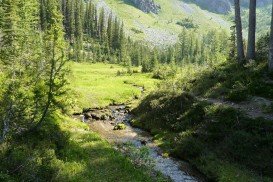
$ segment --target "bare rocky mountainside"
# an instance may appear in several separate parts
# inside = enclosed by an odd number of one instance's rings
[[[161,8],[160,5],[157,4],[153,1],[155,0],[130,0],[132,4],[141,10],[146,13],[150,13],[151,12],[157,14]]]
[[[232,8],[234,1],[232,0],[184,0],[185,2],[194,3],[202,8],[210,11],[216,13],[224,14],[228,14],[232,9]],[[269,4],[272,1],[270,0],[258,0],[257,3],[258,7],[264,6]],[[242,0],[241,3],[242,6],[244,7],[248,7],[249,3],[249,0]]]

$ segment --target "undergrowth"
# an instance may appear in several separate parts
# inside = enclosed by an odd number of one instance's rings
[[[213,65],[186,65],[177,70],[175,78],[169,79],[164,80],[163,84],[160,84],[159,87],[162,90],[171,90],[175,92],[180,92],[182,91],[190,93],[196,96],[216,98],[238,102],[244,101],[248,99],[253,96],[258,96],[263,97],[269,99],[273,99],[273,86],[272,82],[273,78],[273,75],[268,74],[267,69],[267,64],[262,62],[262,63],[252,61],[248,63],[243,66],[238,65],[236,62],[224,63]]]
[[[195,96],[219,98],[238,102],[243,101],[254,96],[260,96],[269,99],[273,99],[273,86],[269,81],[273,78],[267,73],[265,64],[253,62],[241,67],[234,63],[223,63],[219,65],[210,67],[186,66],[181,69],[174,78],[164,80],[158,87],[159,89],[146,97],[142,100],[138,107],[133,110],[134,114],[138,117],[131,123],[136,126],[143,128],[151,132],[154,136],[155,141],[167,152],[174,156],[188,161],[194,166],[207,176],[209,180],[224,181],[273,181],[273,122],[262,118],[252,119],[248,117],[243,113],[230,107],[223,105],[217,105],[197,100]]]
[[[46,125],[36,132],[27,134],[23,136],[14,138],[0,145],[0,181],[110,181],[152,181],[150,174],[142,167],[137,167],[132,164],[130,160],[117,151],[112,148],[112,146],[90,130],[88,125],[61,115],[57,115],[48,119]],[[159,180],[163,181],[163,178],[159,178]]]

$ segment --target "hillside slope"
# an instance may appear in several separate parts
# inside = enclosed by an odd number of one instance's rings
[[[194,4],[190,4],[177,0],[155,0],[156,4],[160,5],[161,9],[158,14],[146,13],[135,7],[130,1],[122,0],[97,0],[98,7],[103,7],[114,12],[118,17],[122,19],[124,23],[127,30],[127,34],[137,40],[144,40],[151,43],[155,45],[170,44],[174,43],[178,38],[178,34],[182,32],[183,27],[177,24],[177,22],[187,18],[192,20],[194,24],[200,27],[196,31],[202,32],[207,31],[211,29],[224,29],[229,30],[230,24],[226,18],[222,15],[216,14],[205,10],[199,9],[201,8]]]
[[[96,0],[98,8],[104,8],[109,12],[111,11],[119,17],[124,22],[127,33],[129,36],[136,40],[143,40],[153,44],[154,45],[163,45],[175,43],[178,39],[178,35],[182,32],[183,26],[176,24],[180,21],[187,19],[191,20],[194,25],[199,27],[195,30],[202,33],[212,29],[226,29],[228,32],[233,20],[233,7],[231,2],[227,1],[228,5],[225,3],[218,3],[216,4],[212,2],[205,7],[212,7],[210,8],[206,8],[202,6],[205,3],[197,3],[200,1],[188,0],[154,0],[155,4],[160,8],[157,14],[151,13],[146,13],[137,8],[133,1],[127,0]],[[265,33],[269,30],[270,22],[270,17],[271,7],[267,0],[258,3],[257,12],[257,34],[259,36]],[[246,2],[242,2],[242,17],[244,32],[244,37],[247,37],[248,25],[248,10]],[[217,7],[222,5],[224,7]]]

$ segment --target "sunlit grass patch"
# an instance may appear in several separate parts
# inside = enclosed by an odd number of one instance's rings
[[[107,64],[101,63],[92,64],[88,63],[71,63],[72,75],[70,80],[71,84],[71,89],[75,95],[73,96],[76,101],[76,105],[81,109],[85,107],[103,107],[108,105],[112,103],[124,103],[135,98],[141,96],[141,91],[139,87],[144,87],[145,90],[151,90],[155,87],[155,83],[157,80],[151,78],[150,74],[138,73],[117,75],[118,71],[126,71],[126,68],[118,65]],[[141,69],[139,68],[133,68],[136,69]]]

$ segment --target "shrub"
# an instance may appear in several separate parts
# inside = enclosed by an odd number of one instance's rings
[[[183,139],[179,141],[179,143],[175,149],[173,154],[180,157],[180,158],[189,160],[190,159],[196,158],[201,155],[202,152],[204,148],[203,143],[199,141],[199,140],[195,138],[190,136],[190,137],[183,138]]]
[[[140,30],[135,28],[131,28],[131,29],[134,33],[139,34],[143,33],[144,32]]]
[[[200,27],[196,24],[192,22],[194,21],[193,20],[189,18],[184,18],[186,19],[183,19],[179,21],[176,22],[176,24],[186,28],[189,29],[196,29]]]
[[[269,33],[268,33],[264,35],[259,38],[257,42],[257,56],[258,60],[262,60],[263,61],[268,59],[269,47],[269,37],[270,37]]]
[[[175,76],[177,72],[176,70],[169,66],[160,66],[154,70],[153,73],[152,77],[156,79],[165,80],[169,78],[171,78]]]

